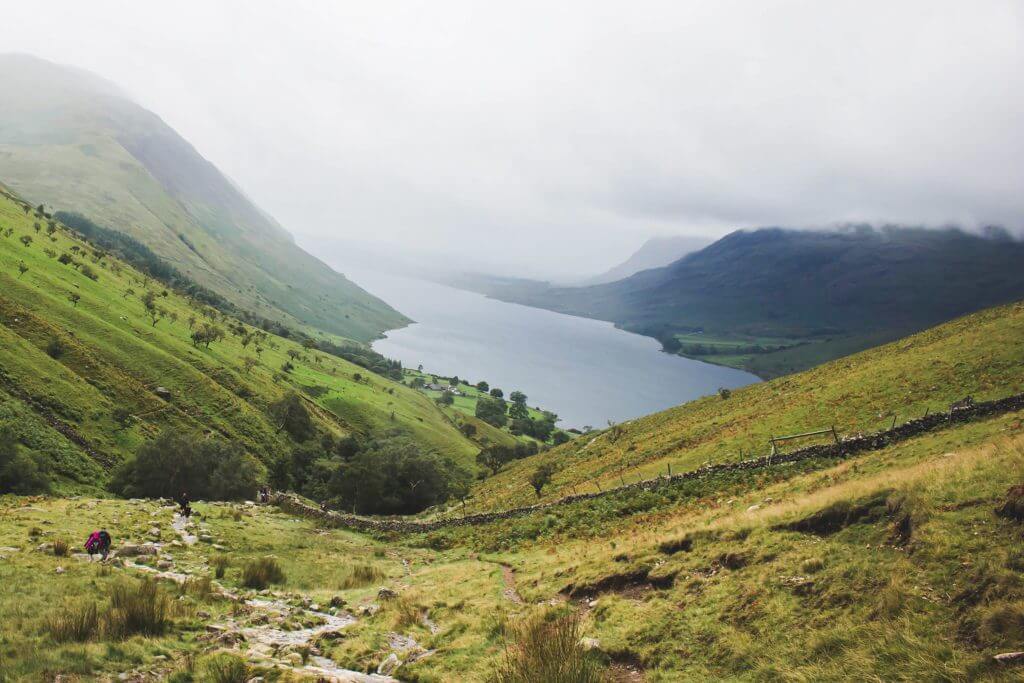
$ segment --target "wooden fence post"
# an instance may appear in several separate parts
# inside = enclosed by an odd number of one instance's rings
[[[839,441],[835,427],[834,423],[831,428],[831,431],[836,445],[840,444],[839,443]]]
[[[890,427],[890,430],[895,428],[895,426],[897,419],[897,414],[894,414],[893,417],[892,423]]]
[[[667,465],[668,469],[668,476],[671,477],[672,475],[671,464],[670,461]]]

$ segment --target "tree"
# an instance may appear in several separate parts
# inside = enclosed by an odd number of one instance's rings
[[[392,430],[367,443],[365,447],[348,462],[339,464],[328,485],[331,500],[336,506],[361,513],[390,514],[408,514],[418,512],[432,505],[465,495],[471,478],[469,472],[457,465],[454,460],[424,449],[413,439],[399,431]]]
[[[205,438],[199,435],[168,429],[155,439],[145,443],[138,449],[135,458],[126,462],[116,470],[111,482],[111,489],[118,494],[131,497],[176,497],[186,491],[192,499],[235,500],[251,497],[265,477],[265,471],[261,463],[243,450],[239,444],[218,438]]]
[[[191,336],[194,346],[198,347],[199,344],[204,344],[207,349],[211,343],[223,339],[225,333],[220,328],[206,323],[192,332]]]
[[[72,303],[74,307],[77,307],[77,303],[80,301],[81,297],[78,293],[70,293],[68,296],[68,300]]]
[[[300,352],[294,349],[287,349],[286,354],[293,360],[297,360],[301,356]]]
[[[465,422],[460,425],[460,431],[467,437],[471,438],[476,435],[477,431],[477,426],[469,422]]]
[[[425,386],[425,380],[421,376],[416,376],[411,380],[410,385],[413,388],[420,389]]]
[[[52,221],[48,221],[47,227],[46,231],[49,236],[53,236],[57,231],[57,227],[55,222],[51,220]]]
[[[29,235],[22,235],[19,239],[24,246],[26,247],[30,246],[34,239]]]
[[[310,338],[304,339],[302,344],[304,348],[312,350],[317,348],[317,343],[314,339]]]
[[[513,391],[510,395],[509,399],[512,403],[517,404],[521,404],[525,406],[527,401],[527,396],[523,392],[519,391]]]
[[[151,320],[151,324],[154,328],[159,321],[163,318],[167,311],[162,307],[156,306],[151,309],[148,309],[147,312]]]
[[[435,399],[438,404],[444,406],[452,405],[454,402],[454,398],[450,391],[442,391],[440,395]]]
[[[124,429],[131,425],[133,421],[133,417],[129,410],[126,408],[119,406],[113,410],[112,417],[117,424],[119,425],[120,429]]]
[[[552,477],[556,470],[554,464],[549,462],[539,465],[530,476],[529,482],[534,489],[538,498],[540,498],[542,489],[550,482]]]
[[[491,425],[499,428],[505,426],[507,419],[505,412],[505,402],[499,398],[492,398],[480,397],[477,401],[475,412],[475,416]]]
[[[504,395],[502,390],[499,388],[491,388],[489,394],[495,398],[502,399]]]
[[[18,265],[19,275],[19,280],[27,271],[28,273],[29,268],[24,261],[19,261]]]
[[[494,476],[500,471],[505,464],[513,459],[514,453],[509,447],[497,444],[481,450],[476,457],[476,462],[482,466],[488,468]]]
[[[171,320],[171,324],[173,324],[177,322],[179,316],[177,312],[175,311],[171,311],[168,315],[169,319]]]
[[[193,329],[197,321],[195,315],[190,315],[187,320],[189,330]],[[127,290],[130,291],[132,290]]]
[[[480,381],[476,384],[476,388],[481,392],[486,394],[489,390],[489,386],[488,382],[484,381]]]
[[[300,397],[295,392],[290,392],[270,406],[270,412],[278,426],[277,431],[285,430],[294,440],[301,442],[306,440],[312,436],[315,430],[309,413]]]
[[[23,452],[20,448],[13,430],[8,427],[0,427],[0,494],[11,493],[22,495],[39,493],[49,491],[50,484],[49,479],[44,472],[35,458]]]
[[[38,234],[40,232],[41,228],[41,224],[37,221],[38,222],[34,222],[33,227],[34,231]]]
[[[568,442],[570,439],[569,435],[565,432],[561,430],[556,430],[552,436],[552,440],[555,445],[560,445]]]
[[[529,416],[529,411],[525,404],[520,402],[513,402],[509,407],[509,416],[514,420],[521,420],[525,419],[528,420]]]
[[[258,361],[254,358],[246,356],[242,359],[243,367],[246,373],[250,373],[253,368],[258,365]]]

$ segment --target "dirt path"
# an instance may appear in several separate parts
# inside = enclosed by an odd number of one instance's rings
[[[509,565],[505,564],[501,564],[503,582],[505,587],[503,591],[504,597],[515,604],[525,604],[517,589],[514,569]]]

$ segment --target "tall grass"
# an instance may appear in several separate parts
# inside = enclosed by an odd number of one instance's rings
[[[370,585],[383,579],[385,575],[380,569],[373,565],[367,564],[354,564],[349,567],[346,573],[341,579],[339,583],[339,589],[347,589],[358,588]]]
[[[58,539],[53,542],[53,552],[55,556],[62,557],[67,557],[70,553],[70,546],[65,540]]]
[[[265,589],[271,584],[283,584],[286,580],[284,572],[275,558],[271,557],[265,557],[248,562],[244,567],[242,573],[242,582],[245,587],[256,589]]]
[[[67,642],[83,642],[95,638],[98,634],[101,626],[99,613],[96,603],[90,601],[75,605],[67,605],[58,613],[51,616],[47,619],[45,629],[53,640],[60,643]]]
[[[107,636],[115,639],[124,638],[137,634],[153,636],[163,634],[171,624],[172,604],[168,595],[162,591],[154,580],[147,579],[139,582],[124,582],[116,584],[112,587],[110,595],[110,608],[104,618],[104,631]]]
[[[217,555],[210,560],[210,564],[214,571],[215,578],[221,579],[225,576],[226,570],[231,564],[230,558],[225,555]]]
[[[506,643],[504,655],[495,670],[492,679],[493,683],[534,683],[540,681],[547,683],[598,683],[606,680],[602,666],[589,655],[580,644],[581,632],[579,616],[575,613],[561,615],[552,611],[531,618],[511,628],[511,640]]]
[[[204,662],[202,668],[203,676],[202,680],[212,683],[246,683],[250,678],[251,672],[249,667],[243,659],[227,653],[222,653],[211,657]]]

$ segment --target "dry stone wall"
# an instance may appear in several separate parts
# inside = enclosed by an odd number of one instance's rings
[[[269,501],[292,514],[317,519],[326,525],[370,532],[421,533],[443,528],[483,524],[523,516],[561,506],[631,491],[646,491],[686,480],[697,479],[737,470],[755,470],[812,459],[846,458],[862,452],[881,449],[893,444],[952,424],[1024,409],[1024,393],[987,402],[962,402],[944,413],[937,413],[910,420],[890,429],[867,435],[849,437],[832,444],[811,446],[788,453],[745,460],[739,462],[708,465],[688,472],[646,480],[597,492],[572,495],[549,502],[502,511],[469,515],[464,517],[426,521],[365,517],[312,507],[293,494],[274,492]]]

